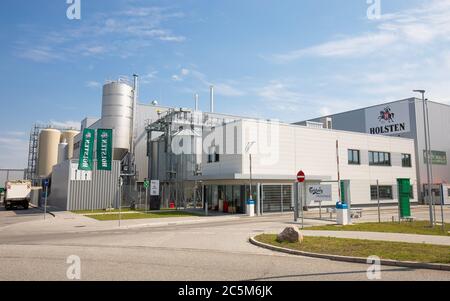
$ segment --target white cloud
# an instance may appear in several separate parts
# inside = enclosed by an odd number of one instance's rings
[[[140,84],[146,85],[144,84],[149,84],[155,79],[157,74],[158,74],[158,71],[152,71],[142,76],[140,76]]]
[[[386,34],[367,34],[363,36],[349,38],[328,42],[311,47],[293,51],[283,54],[275,55],[274,57],[276,61],[283,62],[287,62],[310,56],[335,57],[362,56],[379,51],[384,47],[397,40],[394,34]]]
[[[61,121],[51,120],[50,123],[52,126],[64,128],[79,130],[81,126],[80,122],[78,121],[69,120],[67,121]]]
[[[399,54],[410,51],[410,47],[424,46],[433,43],[439,44],[450,39],[450,0],[435,0],[420,7],[393,14],[385,15],[380,19],[378,24],[373,32],[367,32],[363,34],[336,39],[312,46],[274,55],[271,57],[275,61],[285,63],[308,57],[333,57],[350,58],[361,57],[376,53],[390,56],[395,50]]]
[[[86,83],[86,87],[91,88],[97,88],[101,87],[101,83],[100,83],[96,81],[89,81],[87,82]]]
[[[166,23],[173,19],[185,17],[183,13],[178,12],[171,8],[145,6],[139,7],[123,8],[117,11],[97,14],[89,18],[87,16],[77,27],[65,27],[58,30],[47,32],[43,30],[29,30],[28,35],[35,35],[32,39],[15,42],[15,54],[22,58],[43,63],[59,60],[68,60],[81,55],[93,57],[104,56],[113,56],[126,58],[142,50],[151,46],[153,41],[158,41],[170,43],[180,43],[186,40],[186,37],[172,32]]]

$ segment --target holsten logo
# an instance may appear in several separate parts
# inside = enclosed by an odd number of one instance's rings
[[[385,134],[398,132],[402,132],[406,130],[406,122],[396,123],[395,118],[395,114],[389,106],[386,106],[383,110],[379,112],[378,121],[383,125],[375,127],[371,127],[369,130],[370,134]]]

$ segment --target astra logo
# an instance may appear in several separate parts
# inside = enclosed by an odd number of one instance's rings
[[[395,113],[391,112],[391,108],[388,106],[386,107],[385,107],[383,111],[380,111],[380,114],[378,118],[379,121],[384,123],[385,122],[392,123],[396,121],[394,121]]]

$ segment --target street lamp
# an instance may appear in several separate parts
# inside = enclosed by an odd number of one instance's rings
[[[431,175],[431,150],[429,136],[429,124],[427,106],[427,99],[425,99],[425,90],[413,90],[413,92],[420,93],[422,96],[423,111],[424,121],[425,146],[426,158],[427,172],[427,176],[428,186],[427,184],[428,196],[429,207],[430,221],[431,227],[434,227],[434,217],[432,199],[432,195],[431,197],[432,191],[431,186],[432,182]]]
[[[255,144],[256,144],[256,141],[250,141],[252,142],[248,142],[245,151],[247,153],[249,153],[249,157],[250,171],[250,200],[253,200],[252,195],[252,157],[250,151],[251,147]]]

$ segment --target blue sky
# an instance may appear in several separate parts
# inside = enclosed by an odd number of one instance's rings
[[[157,99],[164,106],[193,107],[193,93],[200,93],[201,109],[208,110],[208,85],[216,85],[216,111],[227,113],[278,119],[291,122],[345,110],[413,96],[412,89],[425,88],[430,99],[448,103],[450,94],[450,0],[381,0],[381,18],[367,18],[367,0],[222,0],[198,1],[81,0],[81,20],[69,20],[66,16],[67,0],[3,0],[0,6],[0,81],[2,112],[0,120],[0,168],[26,167],[29,130],[34,122],[74,125],[86,116],[100,116],[101,86],[107,80],[137,73],[141,76],[140,100],[147,103]]]

